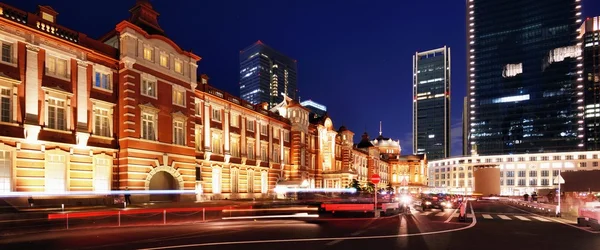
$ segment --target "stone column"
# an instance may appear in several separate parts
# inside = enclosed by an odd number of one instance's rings
[[[210,117],[211,116],[210,109],[210,103],[207,102],[209,101],[205,101],[204,104],[204,117],[203,115],[204,121],[204,127],[203,125],[204,131],[204,147],[205,151],[211,151],[211,145],[210,120],[211,122]]]
[[[223,132],[224,134],[223,139],[224,137],[224,154],[226,155],[230,155],[230,138],[229,129],[230,131],[229,123],[230,111],[228,107],[227,106],[224,110]]]
[[[88,63],[84,61],[77,60],[77,92],[76,96],[77,100],[77,107],[76,134],[77,144],[80,146],[87,146],[87,142],[90,135],[88,127],[88,108],[87,69]]]
[[[25,86],[25,90],[27,94],[25,98],[25,116],[24,123],[25,138],[29,141],[37,141],[39,133],[41,129],[39,118],[39,97],[40,81],[38,77],[39,68],[38,61],[38,57],[39,47],[27,44],[26,47],[26,65]]]

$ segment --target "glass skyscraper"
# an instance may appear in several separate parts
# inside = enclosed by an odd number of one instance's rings
[[[426,154],[428,159],[432,160],[445,158],[450,155],[450,78],[450,48],[445,46],[441,48],[423,52],[417,52],[413,57],[413,153],[418,154]]]
[[[253,104],[257,104],[265,102],[269,103],[269,108],[283,101],[282,93],[297,101],[297,64],[295,60],[273,49],[259,41],[240,52],[240,94],[241,98]]]
[[[577,43],[578,29],[580,25],[581,8],[579,0],[467,0],[467,61],[468,83],[467,91],[468,103],[470,152],[482,155],[570,151],[583,150],[583,88],[578,72],[577,66],[581,61],[581,50]]]
[[[583,61],[582,65],[577,65],[583,67],[583,79],[585,91],[585,123],[586,127],[585,132],[585,142],[587,150],[600,150],[600,17],[593,17],[586,20],[581,27],[580,32],[580,36],[582,44],[583,56]]]

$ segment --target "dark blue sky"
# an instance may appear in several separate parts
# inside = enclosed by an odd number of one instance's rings
[[[465,0],[421,0],[417,1],[383,0],[370,1],[346,0],[254,0],[250,1],[236,0],[205,1],[191,0],[154,0],[152,5],[160,13],[159,22],[169,37],[186,50],[191,50],[203,58],[199,64],[199,71],[210,76],[210,84],[239,96],[239,51],[258,40],[298,60],[298,82],[300,96],[303,100],[311,99],[327,106],[335,127],[344,125],[356,133],[355,140],[366,130],[372,138],[377,136],[379,121],[383,121],[383,131],[385,136],[400,140],[404,155],[412,153],[412,82],[412,55],[417,51],[423,51],[447,45],[451,48],[452,60],[452,155],[461,155],[461,123],[462,101],[466,91],[465,82]],[[4,0],[9,4],[29,12],[35,12],[37,4],[49,5],[59,12],[57,23],[96,38],[108,32],[119,22],[129,17],[129,9],[134,6],[135,0],[77,1],[54,0]],[[600,0],[583,0],[584,16],[600,15]]]

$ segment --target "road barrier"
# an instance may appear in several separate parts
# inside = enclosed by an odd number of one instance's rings
[[[466,213],[467,201],[463,201],[460,205],[459,214],[459,218],[458,216],[459,221],[463,222],[466,221],[466,217],[467,217]]]
[[[552,204],[538,203],[537,202],[523,201],[522,199],[502,198],[501,201],[522,207],[536,213],[541,214],[548,216],[557,216],[557,206]]]

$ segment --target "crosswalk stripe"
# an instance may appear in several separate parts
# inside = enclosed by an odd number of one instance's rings
[[[445,213],[443,212],[439,213],[438,213],[434,216],[440,216],[438,217],[445,216]]]
[[[534,216],[533,218],[540,221],[545,222],[550,222],[550,220],[546,219],[545,219],[541,217]]]
[[[455,217],[456,218],[460,216],[460,214],[458,213],[454,213],[452,217]]]
[[[428,215],[432,213],[430,212],[423,212],[420,214],[424,215]]]
[[[482,214],[483,218],[488,219],[493,219],[493,217],[491,215],[487,214],[483,214],[483,216]]]
[[[522,216],[514,216],[517,218],[524,221],[529,221],[531,220],[527,218]]]
[[[497,216],[504,220],[513,220],[511,218],[505,215],[499,215]]]
[[[467,218],[473,218],[474,217],[473,214],[467,214]]]

